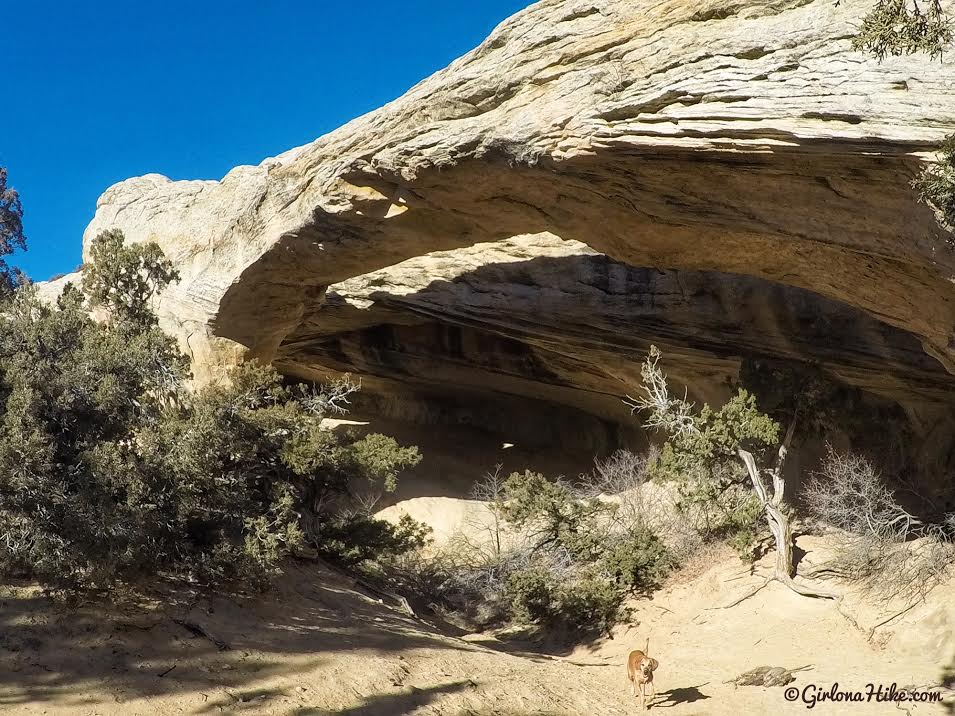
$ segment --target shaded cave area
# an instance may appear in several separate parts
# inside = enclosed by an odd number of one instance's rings
[[[954,377],[924,349],[919,338],[860,310],[809,291],[746,275],[628,266],[575,242],[543,241],[540,235],[497,242],[488,263],[486,245],[425,255],[327,287],[324,298],[282,342],[274,364],[292,380],[324,381],[348,372],[363,385],[344,424],[350,429],[383,432],[420,447],[425,460],[407,476],[393,500],[419,496],[467,496],[472,484],[500,464],[505,472],[527,468],[571,478],[592,468],[594,460],[621,448],[640,453],[662,436],[647,434],[622,399],[640,389],[640,365],[651,344],[661,348],[664,367],[674,387],[696,402],[719,406],[741,385],[756,392],[760,407],[784,422],[787,418],[787,384],[750,381],[751,365],[789,375],[816,373],[832,387],[827,429],[799,431],[787,470],[794,489],[817,470],[827,446],[864,453],[881,471],[903,505],[927,519],[955,509],[952,473],[955,463]]]

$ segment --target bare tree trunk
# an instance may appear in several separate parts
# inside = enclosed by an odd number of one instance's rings
[[[764,507],[771,532],[772,532],[776,546],[775,574],[777,578],[790,578],[794,576],[793,557],[793,540],[791,520],[785,511],[767,503]]]
[[[758,498],[764,510],[769,527],[774,539],[776,550],[775,568],[773,578],[801,595],[822,598],[835,598],[836,595],[812,589],[796,584],[793,580],[795,573],[794,564],[794,543],[790,513],[784,500],[785,484],[782,472],[789,444],[792,438],[795,422],[792,423],[779,450],[779,458],[774,468],[768,471],[772,479],[773,493],[770,495],[753,455],[745,450],[739,449],[737,453],[746,468]]]
[[[757,496],[763,509],[776,546],[776,564],[775,573],[777,578],[781,576],[791,578],[793,574],[793,555],[791,522],[782,504],[781,494],[784,489],[784,484],[780,478],[774,479],[775,492],[771,497],[769,493],[752,454],[745,450],[739,449],[738,454],[746,468]]]

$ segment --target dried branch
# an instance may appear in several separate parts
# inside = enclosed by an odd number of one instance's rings
[[[643,424],[650,428],[659,430],[673,437],[677,437],[690,433],[700,432],[694,418],[694,405],[683,398],[672,398],[669,393],[667,377],[658,364],[661,354],[657,346],[651,346],[648,356],[641,369],[643,381],[642,389],[646,395],[637,397],[627,395],[624,401],[631,409],[631,413],[642,412],[648,414]]]

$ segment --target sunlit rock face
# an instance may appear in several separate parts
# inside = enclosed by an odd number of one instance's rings
[[[203,380],[244,355],[257,355],[295,376],[318,377],[346,370],[362,377],[368,402],[424,422],[470,421],[492,430],[507,422],[542,441],[576,440],[598,451],[639,439],[621,395],[636,388],[639,359],[651,342],[664,348],[671,374],[701,400],[725,397],[744,357],[766,357],[813,363],[880,404],[898,405],[919,437],[918,460],[940,471],[951,462],[951,389],[955,364],[955,254],[931,210],[917,201],[910,184],[943,136],[955,130],[955,97],[950,66],[915,57],[877,61],[850,50],[850,38],[870,2],[813,0],[686,3],[674,0],[543,0],[503,22],[481,46],[379,110],[258,166],[236,168],[220,181],[173,182],[155,174],[118,183],[102,196],[84,242],[106,228],[121,228],[130,241],[156,240],[178,265],[184,279],[162,297],[163,325],[178,335]]]

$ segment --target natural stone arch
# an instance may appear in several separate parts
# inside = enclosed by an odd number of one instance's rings
[[[85,240],[103,228],[120,227],[131,241],[156,239],[183,269],[184,281],[163,299],[168,322],[198,356],[207,337],[229,337],[267,358],[304,315],[316,308],[326,285],[427,252],[545,230],[580,241],[630,265],[701,269],[747,274],[808,289],[856,307],[918,336],[929,351],[951,368],[955,260],[929,210],[917,203],[908,183],[936,141],[955,128],[949,67],[915,58],[893,58],[881,64],[850,49],[849,37],[868,6],[864,0],[751,0],[728,9],[715,2],[697,8],[677,0],[543,0],[505,21],[481,46],[393,102],[313,142],[254,167],[239,167],[219,182],[172,182],[153,176],[121,183],[102,196]]]
[[[677,284],[687,271],[762,283],[778,312],[801,291],[831,312],[862,310],[865,340],[887,341],[885,350],[873,343],[871,356],[887,356],[884,382],[870,388],[897,396],[920,431],[942,447],[953,433],[946,371],[955,375],[955,257],[946,234],[909,185],[941,138],[955,129],[955,105],[949,66],[914,57],[877,61],[850,50],[850,37],[869,4],[864,0],[751,0],[728,7],[716,1],[697,7],[678,0],[542,0],[502,24],[480,47],[387,105],[311,143],[252,167],[238,167],[218,182],[175,182],[153,175],[121,182],[103,194],[84,240],[104,229],[120,228],[130,241],[156,240],[179,267],[184,279],[161,298],[161,320],[190,354],[199,380],[215,378],[216,368],[252,354],[298,372],[289,351],[306,327],[333,320],[325,305],[328,286],[424,255],[541,231],[584,244],[634,270],[665,270]],[[848,383],[874,381],[874,363],[860,368],[847,358],[837,369]],[[723,372],[727,362],[711,353],[689,362]],[[567,392],[553,399],[566,407],[579,399]],[[603,387],[608,396],[620,387],[608,382]]]
[[[583,243],[629,265],[749,275],[808,290],[857,308],[920,337],[928,352],[950,367],[949,343],[955,320],[955,297],[949,277],[955,266],[932,211],[918,203],[908,184],[918,164],[896,146],[883,147],[879,157],[829,144],[826,154],[813,145],[754,155],[709,150],[703,160],[690,152],[657,147],[623,153],[607,149],[560,162],[542,159],[532,168],[485,156],[447,168],[422,171],[411,181],[351,171],[339,178],[335,187],[338,207],[347,202],[348,210],[333,213],[317,210],[310,220],[272,245],[225,293],[215,319],[216,333],[252,347],[268,358],[308,311],[320,310],[322,292],[328,285],[425,253],[544,231]],[[784,196],[792,197],[785,207],[774,203]]]

